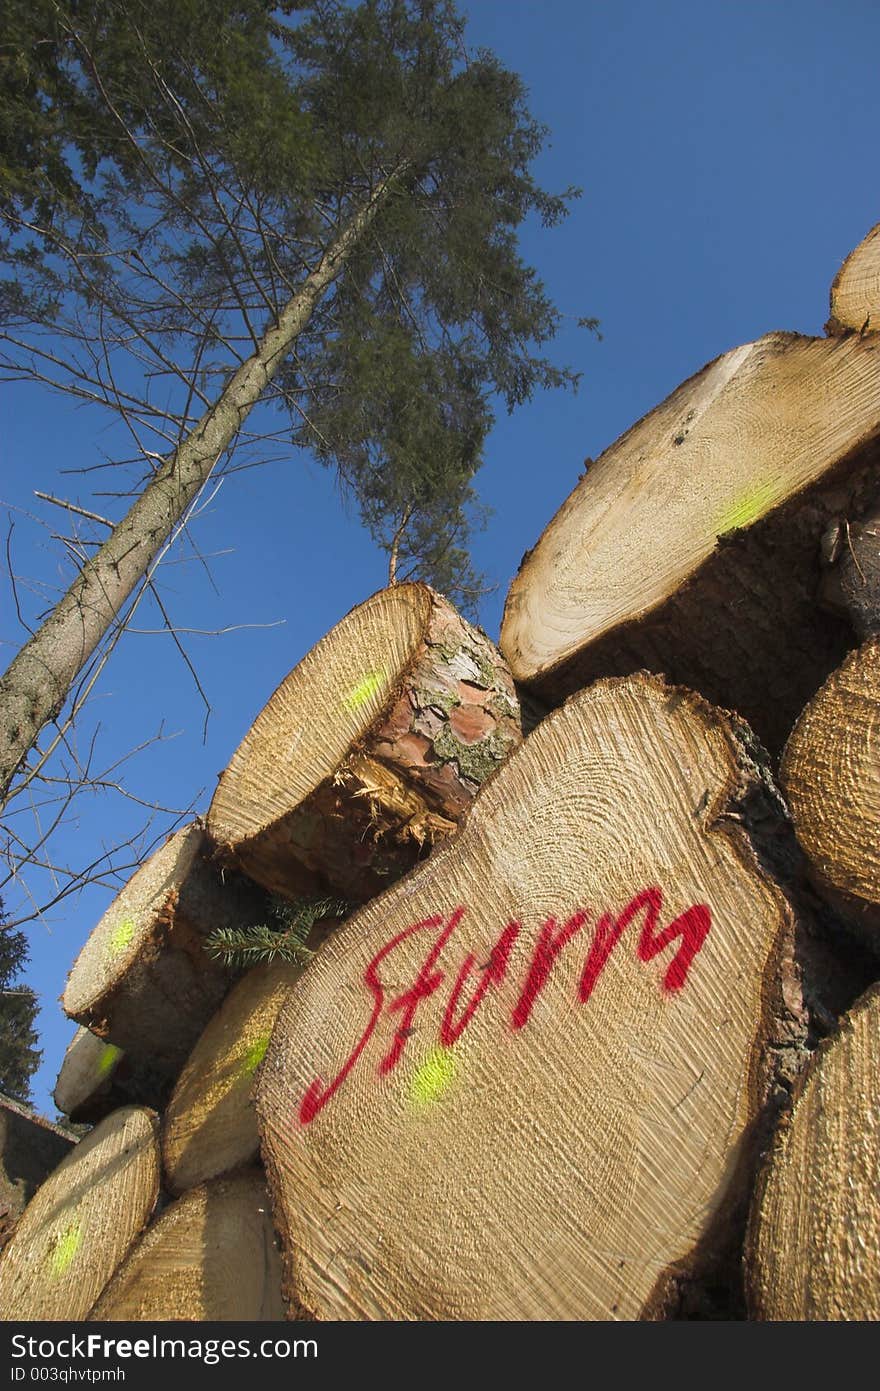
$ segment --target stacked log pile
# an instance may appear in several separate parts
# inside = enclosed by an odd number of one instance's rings
[[[279,685],[223,772],[206,820],[183,829],[131,879],[97,926],[70,975],[63,1006],[80,1023],[55,1093],[68,1114],[102,1121],[35,1193],[0,1264],[0,1288],[19,1317],[122,1319],[628,1319],[652,1317],[878,1318],[877,992],[880,969],[880,226],[848,259],[834,285],[826,339],[772,333],[709,364],[593,463],[523,563],[509,593],[498,649],[425,585],[394,585],[351,611]],[[245,970],[222,965],[204,949],[207,935],[265,924],[269,893],[296,909],[326,897],[335,915],[298,955]],[[114,1227],[100,1260],[91,1254],[101,1221]]]

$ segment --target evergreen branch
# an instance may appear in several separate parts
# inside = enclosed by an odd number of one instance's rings
[[[305,965],[315,953],[305,945],[316,921],[333,917],[346,917],[354,906],[345,900],[332,898],[302,899],[292,903],[276,898],[270,903],[270,921],[241,928],[217,929],[205,940],[205,950],[214,958],[231,967],[244,968],[277,959]]]

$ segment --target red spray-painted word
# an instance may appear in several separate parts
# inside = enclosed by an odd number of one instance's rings
[[[382,947],[365,969],[363,979],[374,1000],[371,1018],[362,1036],[329,1086],[316,1079],[303,1097],[298,1114],[303,1125],[308,1124],[322,1110],[355,1067],[383,1012],[400,1019],[390,1048],[378,1065],[380,1076],[395,1070],[402,1057],[420,1004],[437,991],[447,975],[436,963],[467,910],[461,905],[445,920],[440,914],[408,926]],[[588,1002],[619,939],[633,920],[644,914],[637,950],[638,960],[648,962],[680,938],[680,944],[663,977],[662,988],[673,993],[685,984],[691,964],[701,948],[711,927],[710,909],[704,905],[693,905],[661,930],[659,924],[663,901],[662,890],[650,886],[631,899],[618,917],[608,911],[598,918],[579,981],[578,1001]],[[512,951],[522,927],[514,920],[505,927],[482,966],[472,952],[465,957],[454,980],[438,1033],[440,1046],[451,1047],[465,1032],[489,989],[505,980]],[[548,918],[541,927],[510,1022],[511,1030],[524,1028],[562,950],[586,927],[591,915],[585,910],[577,912],[560,927],[555,918]],[[394,950],[414,934],[441,929],[410,988],[387,1003],[379,971]],[[468,1000],[464,999],[469,978],[476,973],[479,978]]]

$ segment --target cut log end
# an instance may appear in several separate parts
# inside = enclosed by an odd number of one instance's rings
[[[830,318],[825,327],[827,333],[835,336],[853,332],[866,333],[880,331],[880,224],[877,224],[846,259],[832,285],[830,299]]]
[[[818,604],[820,538],[833,517],[860,515],[880,486],[879,428],[880,338],[830,340],[775,333],[722,356],[687,382],[604,453],[583,478],[524,562],[509,590],[500,643],[516,680],[555,702],[593,679],[648,668],[695,689],[724,708],[737,709],[772,751],[779,751],[799,712],[850,646],[847,623]]]
[[[286,1258],[287,1293],[292,1305],[327,1319],[631,1319],[657,1310],[674,1279],[722,1247],[731,1204],[744,1199],[755,1127],[770,1086],[764,1060],[802,1045],[804,1020],[792,957],[793,914],[759,850],[768,824],[751,810],[770,795],[750,749],[726,718],[689,693],[641,676],[598,684],[546,719],[477,799],[459,835],[327,941],[282,1008],[257,1088],[262,1146]]]
[[[258,921],[266,917],[263,892],[239,882],[223,884],[216,870],[202,859],[207,837],[197,822],[178,832],[139,869],[106,911],[84,946],[70,974],[61,1003],[67,1014],[129,1055],[132,1064],[165,1078],[175,1076],[198,1036],[232,983],[233,975],[204,951],[205,938],[214,929]]]
[[[380,592],[353,610],[291,672],[268,702],[222,775],[209,812],[208,828],[222,855],[271,890],[293,900],[329,890],[357,903],[375,894],[407,870],[431,843],[448,836],[479,787],[521,738],[518,707],[509,673],[486,636],[463,621],[446,601],[422,584],[401,584]]]
[[[169,1088],[168,1079],[156,1073],[147,1065],[136,1066],[122,1049],[99,1038],[81,1025],[66,1050],[53,1095],[58,1110],[75,1123],[95,1123],[123,1105],[132,1104],[146,1105],[158,1110],[164,1106]]]
[[[178,1081],[163,1120],[162,1137],[163,1162],[170,1190],[176,1194],[256,1159],[259,1146],[256,1118],[251,1097],[255,1075],[264,1057],[276,1017],[287,992],[302,973],[303,968],[283,961],[255,967],[234,987],[198,1041]]]
[[[880,947],[880,638],[873,639],[854,652],[828,680],[803,713],[785,748],[780,777],[790,806],[796,833],[807,857],[816,886],[833,905],[863,931],[875,947]]]
[[[192,1190],[169,1207],[145,1234],[95,1308],[92,1317],[99,1321],[275,1321],[286,1317],[280,1289],[280,1263],[274,1237],[263,1175],[252,1170],[216,1180]]]
[[[780,1128],[757,1183],[746,1249],[746,1265],[751,1308],[755,1317],[772,1320],[824,1320],[873,1321],[880,1319],[880,1203],[876,1178],[880,1167],[880,987],[874,986],[842,1022],[838,1033],[821,1045],[797,1091],[791,1115]]]
[[[146,1108],[128,1107],[113,1113],[78,1143],[38,1191],[21,1218],[0,1263],[0,1304],[5,1318],[23,1320],[84,1319],[145,1224],[158,1198],[160,1173],[157,1116]]]
[[[0,1250],[8,1242],[15,1223],[42,1183],[69,1153],[75,1143],[74,1138],[26,1107],[0,1094]]]

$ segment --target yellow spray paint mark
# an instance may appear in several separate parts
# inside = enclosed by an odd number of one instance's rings
[[[378,693],[387,679],[387,673],[384,668],[380,670],[369,673],[358,683],[347,691],[342,698],[342,703],[351,711],[357,710]]]
[[[121,920],[111,935],[107,949],[108,955],[112,958],[122,953],[132,943],[135,933],[135,924],[133,918],[126,918]]]
[[[454,1079],[456,1068],[455,1060],[450,1050],[438,1047],[432,1050],[414,1073],[410,1085],[410,1097],[413,1102],[420,1105],[427,1105],[439,1098]]]
[[[734,530],[745,528],[767,511],[775,499],[774,489],[768,483],[761,483],[743,494],[723,513],[717,524],[716,534],[723,535]]]
[[[240,1064],[241,1070],[244,1074],[252,1075],[263,1061],[270,1041],[270,1033],[258,1036],[248,1048],[244,1054]]]
[[[99,1077],[105,1078],[112,1072],[122,1055],[123,1050],[116,1046],[108,1043],[105,1046],[99,1058],[96,1066],[96,1070]]]
[[[74,1259],[82,1242],[82,1231],[78,1220],[74,1219],[56,1238],[50,1261],[50,1273],[53,1279],[59,1278],[66,1273]]]

